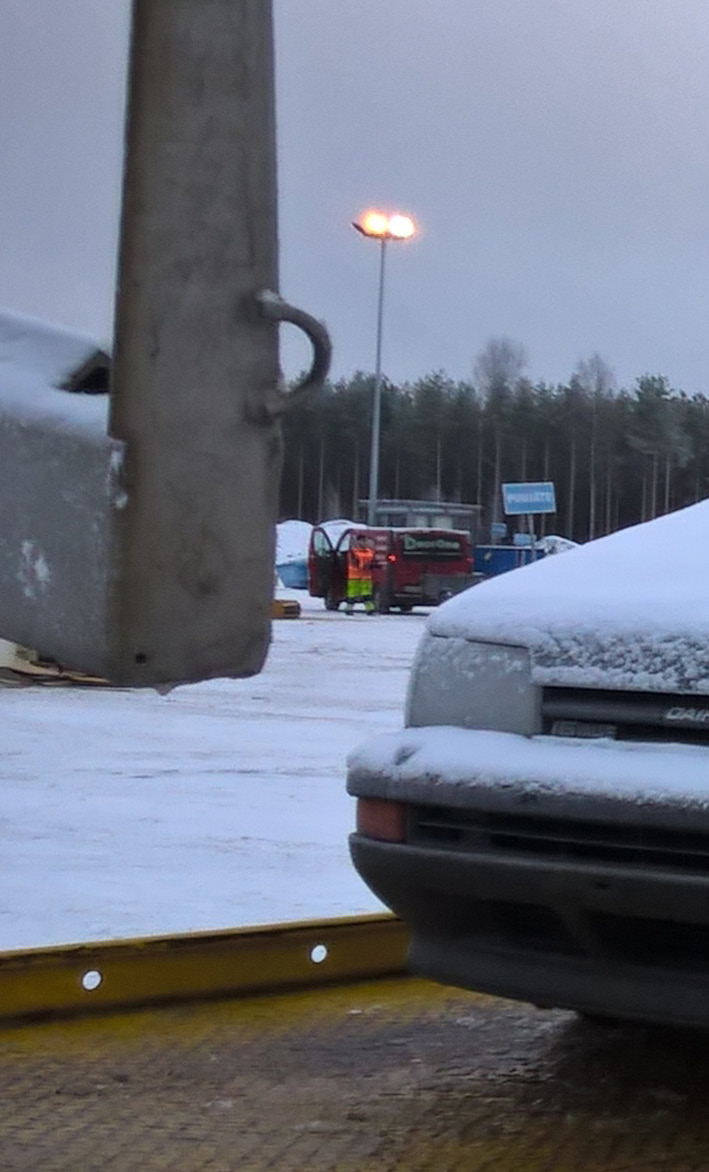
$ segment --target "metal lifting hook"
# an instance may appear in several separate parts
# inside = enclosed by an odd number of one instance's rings
[[[257,414],[274,419],[302,401],[308,395],[322,386],[329,370],[332,352],[332,345],[326,326],[306,312],[287,303],[280,295],[269,290],[263,290],[255,296],[261,313],[271,321],[291,323],[304,332],[311,343],[313,350],[311,366],[306,375],[290,390],[274,389],[265,401],[261,400],[258,405]]]

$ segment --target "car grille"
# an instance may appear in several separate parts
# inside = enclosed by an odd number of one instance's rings
[[[412,806],[409,810],[407,841],[412,845],[463,852],[485,853],[501,857],[508,855],[533,857],[559,861],[598,862],[634,867],[665,867],[686,873],[709,874],[709,833],[689,832],[653,827],[521,815],[477,812],[445,807]]]
[[[543,732],[549,735],[584,738],[605,737],[627,741],[661,741],[694,744],[709,744],[709,696],[666,693],[652,693],[545,687],[542,696],[542,712]]]

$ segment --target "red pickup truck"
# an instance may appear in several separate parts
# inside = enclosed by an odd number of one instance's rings
[[[473,559],[470,535],[466,531],[438,529],[370,528],[366,526],[345,526],[331,521],[313,528],[310,540],[308,563],[309,591],[311,596],[324,598],[326,609],[336,610],[346,598],[350,544],[363,536],[372,547],[372,595],[376,611],[387,614],[392,607],[406,613],[416,605],[433,606],[473,584]]]

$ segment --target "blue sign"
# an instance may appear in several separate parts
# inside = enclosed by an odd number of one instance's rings
[[[532,482],[522,483],[503,484],[502,488],[504,511],[506,515],[514,515],[552,513],[556,512],[555,490],[553,482]]]

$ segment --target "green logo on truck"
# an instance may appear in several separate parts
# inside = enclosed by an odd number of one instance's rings
[[[426,554],[436,556],[461,556],[461,548],[460,541],[455,538],[447,538],[443,536],[429,537],[406,534],[403,537],[403,554],[408,555],[422,555]]]

